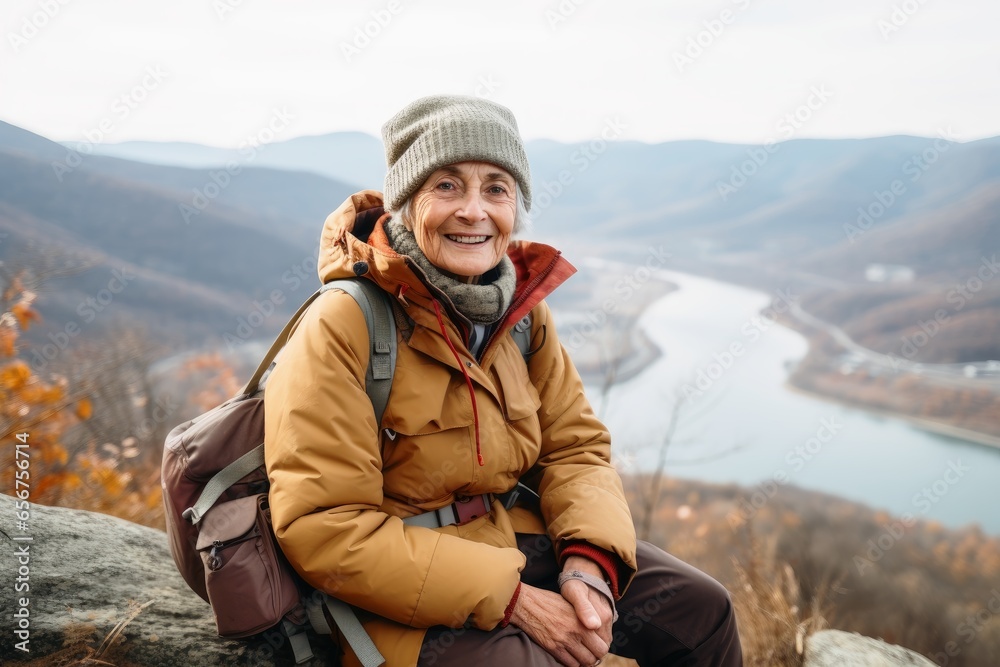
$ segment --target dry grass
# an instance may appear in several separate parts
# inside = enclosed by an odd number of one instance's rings
[[[124,641],[124,631],[133,620],[155,601],[153,600],[140,604],[130,599],[123,615],[98,643],[99,631],[97,626],[91,622],[73,622],[68,625],[63,638],[63,648],[52,654],[20,664],[24,667],[139,667],[130,662],[117,659],[115,655],[115,648]]]
[[[803,605],[801,591],[793,569],[776,557],[775,539],[763,546],[756,538],[749,526],[745,530],[746,540],[738,556],[732,559],[736,582],[729,586],[739,626],[745,667],[802,667],[806,637],[827,627],[820,601],[826,597],[815,595],[806,609]],[[601,663],[606,667],[637,667],[636,661],[610,655]]]
[[[803,561],[790,561],[780,550],[781,536],[797,529],[796,524],[779,523],[779,527],[755,521],[734,520],[733,503],[726,488],[683,482],[668,478],[664,484],[664,492],[659,500],[648,539],[673,555],[716,578],[730,591],[737,618],[745,664],[749,667],[801,667],[806,636],[827,627],[826,619],[832,608],[830,583],[820,574],[817,582],[801,585],[797,568]],[[644,480],[627,475],[624,480],[634,510],[641,514],[643,509],[635,503],[635,487]],[[757,539],[762,529],[766,539]]]
[[[740,632],[746,667],[798,667],[802,665],[806,636],[824,628],[826,624],[819,607],[820,596],[814,597],[812,607],[807,610],[802,608],[800,588],[794,572],[789,564],[780,562],[775,556],[774,542],[763,548],[748,531],[748,548],[742,560],[734,559],[734,565],[737,575],[737,585],[730,588]]]

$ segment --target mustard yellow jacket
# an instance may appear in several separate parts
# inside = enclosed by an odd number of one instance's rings
[[[578,539],[616,554],[628,569],[619,585],[623,591],[635,570],[635,536],[621,481],[611,464],[609,435],[588,404],[579,375],[559,341],[549,308],[542,299],[575,271],[553,247],[514,241],[508,252],[518,272],[513,304],[478,362],[467,349],[447,297],[422,282],[409,261],[390,250],[380,219],[366,244],[349,234],[342,244],[333,240],[334,230],[364,210],[382,206],[380,193],[366,190],[353,196],[326,220],[321,245],[318,271],[322,282],[356,275],[357,268],[391,295],[412,324],[398,327],[398,354],[389,403],[379,425],[363,384],[369,355],[367,328],[361,310],[350,296],[336,291],[324,293],[307,311],[292,334],[268,382],[265,394],[265,445],[273,523],[281,547],[293,566],[308,583],[363,610],[361,620],[391,667],[415,665],[426,627],[437,625],[491,629],[501,622],[526,560],[516,547],[515,533],[549,533],[557,549]],[[459,496],[508,492],[520,478],[536,488],[541,498],[540,511],[518,506],[508,512],[495,500],[490,514],[463,525],[434,529],[405,525],[401,518],[449,505]],[[527,366],[508,330],[530,310],[532,314],[532,355]],[[482,462],[477,457],[472,403],[465,377],[442,333],[442,325],[470,376],[476,397]],[[358,663],[344,643],[346,665]],[[436,298],[443,318],[440,322],[433,306]]]

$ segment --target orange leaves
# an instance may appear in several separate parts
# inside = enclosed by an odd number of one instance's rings
[[[42,457],[42,461],[46,464],[50,466],[57,464],[64,466],[68,463],[68,453],[62,445],[55,443],[51,443],[41,448]]]
[[[57,490],[73,490],[80,486],[82,482],[81,478],[75,473],[63,470],[58,472],[52,473],[42,476],[34,486],[33,493],[34,497],[45,498]]]
[[[141,466],[133,468],[129,455],[135,444],[126,440],[119,446],[109,442],[99,447],[93,444],[74,458],[74,465],[79,471],[83,484],[71,497],[65,498],[72,506],[108,514],[153,527],[163,528],[163,511],[162,492],[159,485],[159,469],[152,470]]]
[[[187,374],[190,373],[196,373],[205,370],[217,371],[221,366],[221,357],[217,354],[202,354],[190,358],[185,361],[183,367],[183,372]]]
[[[110,456],[100,456],[92,445],[85,453],[75,457],[75,463],[88,482],[88,489],[110,505],[120,500],[120,496],[125,492],[133,477],[129,473],[119,469],[119,462],[117,454],[117,448],[113,445],[107,444],[101,449],[112,452]]]
[[[240,390],[242,385],[236,378],[233,368],[226,363],[218,353],[196,355],[184,364],[182,374],[192,385],[192,389],[189,395],[192,403],[200,411],[206,411],[232,397]]]
[[[90,399],[84,398],[77,402],[76,407],[74,412],[77,418],[82,421],[89,419],[92,413],[92,405]]]
[[[24,289],[19,277],[15,277],[5,287],[0,295],[0,306],[4,311],[0,317],[0,358],[16,356],[18,335],[21,330],[27,330],[32,322],[41,322],[41,317],[32,306],[35,297],[34,293]]]
[[[124,491],[128,482],[130,481],[130,476],[117,470],[111,466],[102,466],[92,470],[89,476],[93,480],[103,489],[106,496],[111,497],[116,497],[121,495]]]
[[[21,360],[15,360],[0,368],[0,385],[4,389],[14,392],[18,391],[28,384],[32,377],[31,370],[27,363]]]
[[[17,333],[13,328],[0,325],[0,358],[13,357],[16,351]]]
[[[162,488],[158,485],[154,485],[147,494],[145,500],[145,507],[150,510],[161,508],[163,503]]]
[[[66,394],[63,384],[46,384],[39,381],[35,376],[16,393],[23,404],[31,406],[32,410],[57,407]],[[4,388],[0,386],[0,392]]]
[[[21,329],[27,331],[32,321],[41,321],[40,315],[30,306],[30,302],[22,299],[11,307],[10,311],[16,319]]]

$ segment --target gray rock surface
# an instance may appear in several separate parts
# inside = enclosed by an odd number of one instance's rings
[[[807,638],[804,667],[892,667],[899,666],[936,667],[935,663],[910,650],[857,634],[836,630],[824,630]]]
[[[225,640],[217,636],[210,607],[188,588],[174,567],[165,533],[115,518],[84,511],[32,505],[27,531],[17,530],[14,498],[0,494],[0,542],[3,546],[0,561],[0,664],[31,662],[41,665],[71,665],[81,658],[91,656],[115,625],[126,616],[131,601],[134,606],[149,603],[123,630],[121,640],[100,657],[115,666],[184,667],[195,665],[218,665],[256,667],[294,665],[291,650],[277,634],[269,638],[280,646],[272,647],[263,636],[247,641]],[[16,650],[12,614],[20,597],[30,598],[30,653]],[[337,664],[330,638],[313,638],[314,665]],[[28,592],[14,592],[19,565],[15,550],[29,546]],[[32,536],[32,541],[15,541],[18,536]]]

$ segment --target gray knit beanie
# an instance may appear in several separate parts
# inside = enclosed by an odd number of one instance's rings
[[[408,105],[381,127],[388,169],[384,186],[384,201],[389,210],[397,210],[426,180],[431,173],[444,166],[465,161],[483,161],[502,167],[515,178],[523,196],[525,210],[531,210],[530,171],[525,150],[513,115],[508,108],[478,97],[442,95],[422,98]]]

